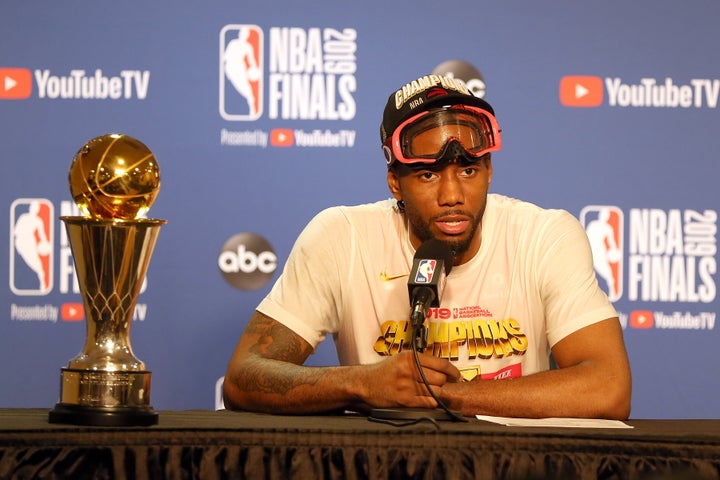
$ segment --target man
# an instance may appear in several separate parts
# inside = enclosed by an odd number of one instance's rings
[[[394,407],[437,408],[437,400],[466,416],[478,414],[525,417],[585,417],[627,419],[630,409],[631,376],[617,313],[597,284],[587,237],[579,222],[566,211],[546,209],[488,192],[492,176],[491,152],[501,149],[501,134],[491,106],[451,78],[429,75],[409,83],[389,97],[383,118],[380,137],[388,166],[387,182],[394,199],[359,206],[329,208],[314,218],[300,235],[275,286],[251,318],[230,360],[224,383],[224,399],[227,408],[289,414],[315,413],[334,410]],[[431,237],[446,243],[454,254],[440,307],[427,311],[427,350],[418,357],[434,396],[429,393],[415,366],[408,327],[409,305],[407,281],[416,248]],[[328,333],[334,336],[341,367],[303,367],[304,362]],[[549,351],[560,368],[549,370]]]

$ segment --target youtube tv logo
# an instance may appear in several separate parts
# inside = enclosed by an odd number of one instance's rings
[[[630,327],[638,329],[649,329],[654,327],[654,315],[652,311],[642,310],[631,311],[630,318]]]
[[[84,307],[82,303],[64,303],[61,307],[61,319],[64,321],[80,321],[84,320]]]
[[[273,129],[270,133],[270,145],[277,147],[291,147],[294,143],[294,135],[293,130],[289,129]]]
[[[597,107],[602,105],[604,95],[603,82],[602,78],[595,76],[565,76],[560,79],[559,94],[560,101],[562,105],[570,107]]]
[[[22,68],[0,68],[0,99],[25,99],[29,98],[32,92],[32,71]]]

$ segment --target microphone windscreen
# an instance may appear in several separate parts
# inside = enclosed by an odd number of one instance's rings
[[[453,255],[449,246],[445,243],[435,238],[431,238],[420,245],[415,254],[414,259],[431,259],[442,260],[444,265],[445,273],[447,275],[449,274],[453,264]]]

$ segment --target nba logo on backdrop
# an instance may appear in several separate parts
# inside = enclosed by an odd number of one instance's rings
[[[11,291],[17,295],[46,295],[52,290],[53,282],[53,228],[54,208],[51,202],[46,199],[17,199],[11,204],[10,219],[10,245],[9,280]]]
[[[624,236],[623,231],[624,218],[623,213],[617,206],[587,206],[580,212],[580,220],[586,231],[591,246],[594,266],[600,282],[604,285],[610,301],[616,301],[623,295],[623,261],[624,255],[623,240]]]
[[[227,25],[220,31],[219,105],[219,110],[223,119],[234,121],[250,121],[258,119],[263,113],[263,31],[257,25]]]

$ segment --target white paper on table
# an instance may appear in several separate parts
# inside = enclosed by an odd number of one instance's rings
[[[476,415],[477,419],[508,426],[537,427],[556,427],[579,428],[635,428],[621,421],[601,419],[571,418],[542,418],[538,419],[489,416],[485,415]]]

